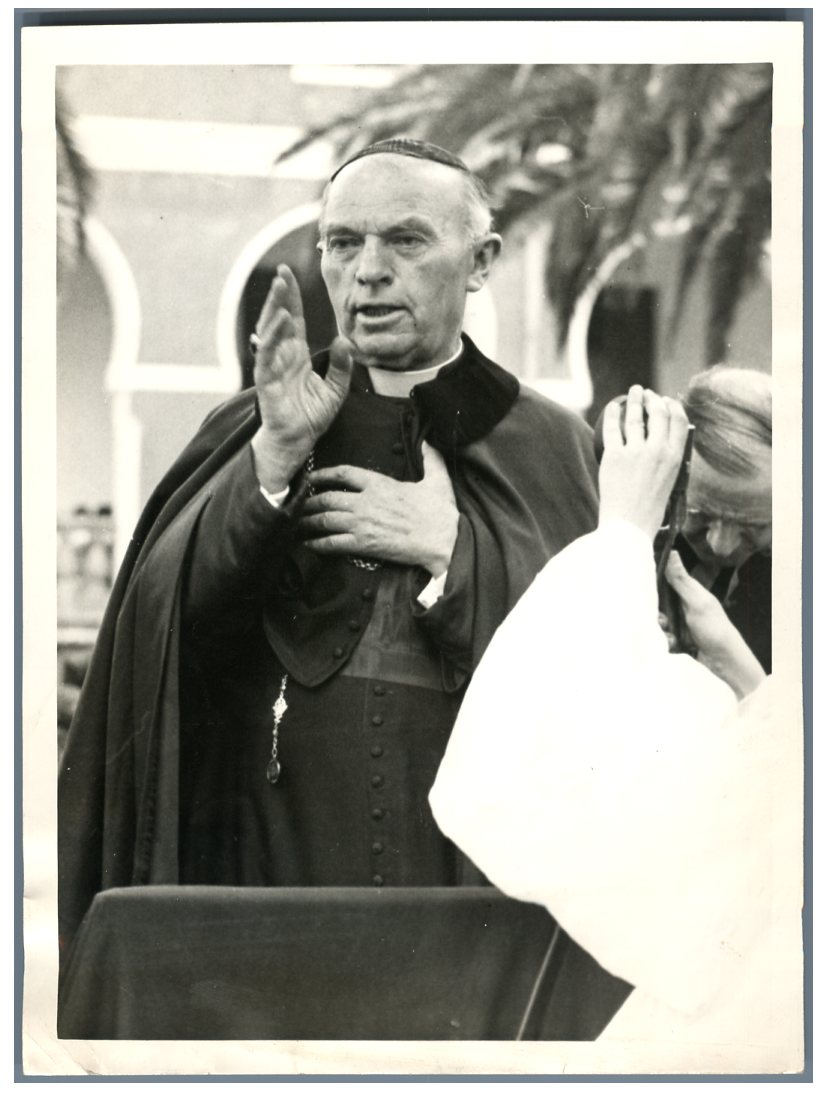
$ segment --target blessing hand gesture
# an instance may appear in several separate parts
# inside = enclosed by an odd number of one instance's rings
[[[331,345],[327,375],[323,378],[312,369],[299,286],[290,268],[280,264],[257,323],[253,342],[256,348],[254,378],[263,423],[252,442],[258,479],[268,491],[278,491],[286,487],[297,470],[303,465],[318,439],[326,432],[339,410],[349,389],[352,361],[350,343],[340,336]]]

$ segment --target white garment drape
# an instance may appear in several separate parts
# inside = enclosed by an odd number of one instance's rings
[[[429,800],[439,825],[501,890],[517,898],[543,904],[574,939],[610,971],[637,987],[603,1036],[620,1039],[774,1041],[795,1038],[800,1026],[800,957],[796,953],[802,843],[794,796],[790,803],[789,733],[774,716],[770,679],[739,705],[730,688],[689,656],[671,655],[659,625],[651,542],[635,527],[616,521],[577,541],[549,562],[496,634],[471,683]]]

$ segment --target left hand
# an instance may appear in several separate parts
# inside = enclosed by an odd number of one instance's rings
[[[716,597],[689,574],[676,551],[671,551],[667,565],[666,578],[681,600],[687,628],[698,651],[697,660],[730,685],[740,699],[752,691],[766,677],[762,667]]]
[[[316,492],[306,500],[300,526],[310,548],[321,553],[370,557],[396,563],[423,567],[433,576],[439,576],[447,570],[456,540],[459,516],[451,481],[441,455],[423,441],[424,477],[419,482],[401,482],[383,474],[357,467],[344,465],[314,471],[308,478]]]
[[[665,613],[658,612],[658,624],[667,639],[669,653],[678,653],[679,649],[678,641],[677,637],[673,631],[669,618]]]

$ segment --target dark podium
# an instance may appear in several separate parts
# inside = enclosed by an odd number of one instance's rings
[[[63,1039],[500,1040],[591,1040],[601,1032],[630,991],[629,985],[606,972],[557,927],[544,908],[511,900],[492,888],[246,888],[173,886],[114,889],[97,896],[82,926],[62,978],[57,1033]]]

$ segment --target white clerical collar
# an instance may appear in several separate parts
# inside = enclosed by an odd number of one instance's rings
[[[385,396],[408,397],[413,386],[432,380],[446,366],[451,364],[460,358],[463,348],[461,341],[458,349],[451,357],[439,365],[420,370],[404,371],[397,371],[384,369],[377,367],[367,367],[375,393]]]

